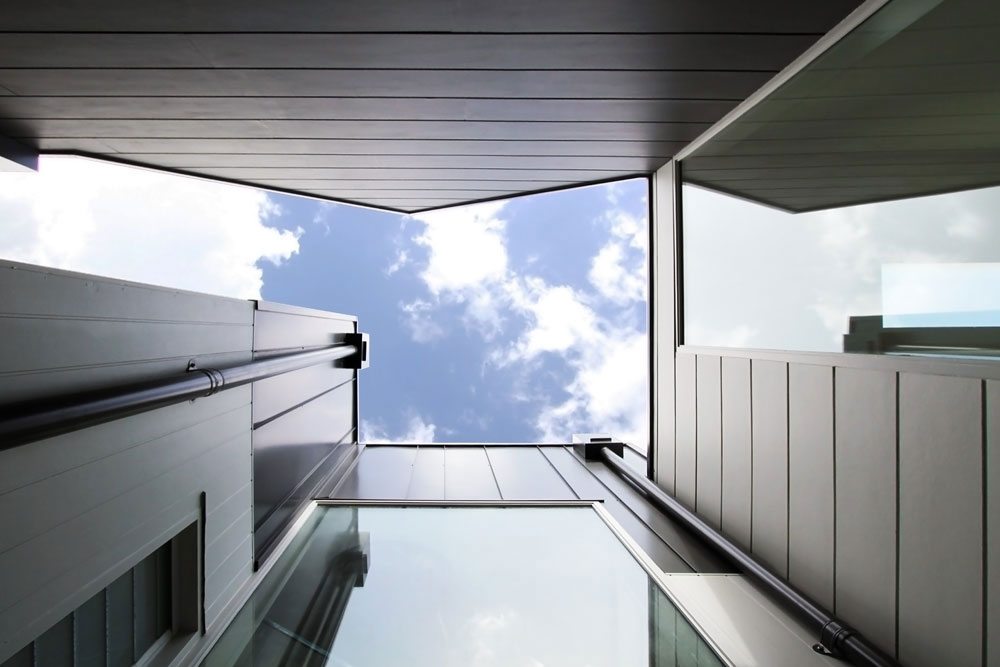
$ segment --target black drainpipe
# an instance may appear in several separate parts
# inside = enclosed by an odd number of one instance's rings
[[[347,342],[327,347],[274,356],[227,368],[199,368],[191,361],[186,373],[155,380],[93,392],[72,394],[0,407],[0,452],[32,442],[158,408],[210,395],[259,380],[315,365],[341,360],[344,367],[361,369],[367,360],[367,334],[350,334]]]
[[[617,474],[642,492],[650,502],[663,512],[678,521],[730,560],[740,571],[751,577],[819,634],[819,642],[812,647],[818,652],[840,658],[860,667],[899,667],[898,663],[871,644],[855,630],[809,599],[731,542],[640,473],[634,470],[605,446],[600,452],[600,458]]]

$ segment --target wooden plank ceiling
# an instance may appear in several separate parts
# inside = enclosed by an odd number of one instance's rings
[[[86,154],[318,197],[407,212],[652,172],[792,60],[854,8],[858,0],[806,3],[799,0],[549,0],[399,0],[347,1],[179,0],[160,2],[128,0],[35,0],[6,6],[0,18],[0,133],[45,152]]]
[[[814,210],[1000,184],[1000,3],[980,0],[946,0],[942,2],[890,3],[771,95],[684,160],[681,168],[688,181],[794,212]]]

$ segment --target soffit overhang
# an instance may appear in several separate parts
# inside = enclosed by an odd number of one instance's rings
[[[81,154],[311,196],[407,212],[651,173],[771,78],[857,6],[857,0],[746,2],[742,0],[598,0],[538,2],[534,0],[389,1],[354,3],[303,0],[281,3],[237,0],[160,2],[40,0],[6,7],[0,20],[0,133],[42,152]]]
[[[792,212],[802,212],[992,186],[1000,182],[1000,61],[996,58],[1000,27],[1000,3],[965,0],[898,1],[889,3],[755,105],[682,157],[681,168],[685,181]]]

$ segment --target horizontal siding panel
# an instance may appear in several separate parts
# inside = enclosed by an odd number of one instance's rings
[[[4,502],[4,494],[97,461],[110,457],[141,444],[165,438],[185,429],[213,420],[219,415],[250,404],[250,388],[236,388],[213,396],[209,399],[200,399],[158,409],[154,412],[135,415],[0,452],[0,503]]]
[[[328,346],[334,343],[334,334],[355,332],[355,320],[326,317],[301,315],[263,310],[257,310],[255,314],[253,347],[255,351],[315,346]]]
[[[416,137],[427,140],[495,140],[506,141],[541,140],[550,141],[579,140],[684,142],[694,139],[710,126],[710,122],[698,123],[653,122],[645,123],[594,122],[474,121],[354,120],[186,120],[144,120],[40,119],[31,122],[30,138],[184,138],[231,139],[236,137],[252,139],[341,139],[404,140]],[[10,122],[0,118],[0,128],[15,138],[22,137],[24,131],[18,129],[21,121]]]
[[[48,369],[38,372],[32,370],[0,372],[0,402],[26,401],[51,397],[55,394],[62,395],[135,383],[155,378],[180,377],[186,372],[191,356],[186,353],[172,358],[130,361],[56,369]],[[201,367],[220,368],[244,364],[251,360],[251,351],[247,348],[239,351],[198,355],[195,362]]]
[[[25,597],[34,589],[44,587],[47,582],[107,549],[107,545],[116,543],[133,531],[145,532],[144,526],[153,521],[163,521],[163,513],[176,502],[195,510],[198,506],[197,494],[203,491],[214,495],[229,496],[228,487],[237,487],[242,480],[249,478],[249,455],[248,436],[240,434],[226,441],[218,441],[212,446],[203,444],[203,453],[104,504],[64,522],[32,539],[0,554],[0,581],[8,595],[0,603],[10,605]],[[18,565],[29,562],[34,565],[27,574]],[[64,546],[71,543],[76,547],[69,552]]]
[[[303,68],[348,67],[361,63],[370,68],[472,69],[635,70],[658,69],[668,62],[675,69],[778,70],[816,40],[810,35],[721,35],[687,34],[645,35],[599,35],[377,34],[339,34],[335,38],[321,34],[158,34],[58,34],[6,35],[4,64],[9,67],[187,67],[243,68],[252,67]]]
[[[596,32],[600,33],[707,32],[824,33],[858,4],[853,0],[833,0],[814,7],[791,0],[775,0],[766,13],[739,0],[720,0],[709,5],[697,0],[677,0],[668,4],[655,0],[637,0],[624,12],[619,5],[600,0],[558,1],[540,4],[531,0],[512,0],[504,4],[502,12],[490,0],[467,0],[459,4],[441,4],[433,0],[413,0],[402,10],[394,0],[376,0],[360,5],[332,5],[318,0],[298,0],[291,6],[233,0],[220,0],[209,7],[192,0],[182,0],[169,7],[154,6],[139,12],[126,0],[104,0],[84,6],[67,5],[57,0],[43,0],[25,5],[5,18],[6,30],[86,31],[267,32],[506,32],[549,33]]]
[[[234,546],[220,562],[206,563],[205,597],[206,621],[217,614],[217,608],[229,601],[235,592],[234,581],[241,577],[245,579],[253,568],[253,555],[252,551],[253,539],[251,535],[245,534],[243,540]]]
[[[198,493],[205,490],[209,496],[229,497],[249,476],[249,438],[242,435],[209,450],[141,488],[118,497],[112,502],[0,556],[0,585],[12,603],[0,613],[0,644],[19,636],[33,636],[80,604],[196,518],[198,513]],[[68,544],[75,545],[73,550],[64,548]],[[108,549],[107,544],[114,544],[116,549]]]
[[[235,119],[261,120],[304,118],[322,120],[422,120],[489,121],[658,122],[668,118],[678,122],[704,122],[708,119],[721,117],[735,106],[737,100],[615,100],[581,99],[569,105],[560,100],[505,100],[499,105],[495,99],[435,99],[394,97],[362,98],[242,97],[238,98],[146,97],[115,98],[103,97],[10,97],[0,102],[3,117],[15,119],[48,118],[127,118],[152,120],[194,118],[222,120]]]
[[[206,530],[207,535],[211,535],[211,540],[206,539],[205,556],[206,573],[211,574],[237,550],[244,540],[253,533],[251,498],[249,486],[236,497],[240,500],[238,506],[244,509],[241,515],[230,518],[227,514],[232,512],[216,512],[215,516],[209,514],[206,525],[211,526],[211,530]]]
[[[168,358],[186,355],[190,358],[247,349],[251,333],[250,324],[210,324],[104,320],[92,320],[18,317],[14,318],[0,316],[0,330],[8,344],[0,348],[0,367],[5,373],[43,370]],[[44,345],[31,345],[26,342],[44,340]]]
[[[244,403],[191,427],[179,429],[159,439],[146,442],[123,450],[116,454],[44,479],[0,496],[0,524],[6,528],[0,535],[0,553],[9,550],[93,510],[130,491],[138,489],[198,456],[214,443],[225,441],[249,430],[249,406]],[[129,439],[128,431],[107,434],[122,439]],[[146,413],[146,419],[157,419],[156,413]]]
[[[356,372],[352,369],[335,368],[329,363],[312,366],[288,373],[257,381],[253,385],[253,419],[256,425],[308,401],[321,399],[322,395],[345,383],[351,383]],[[333,424],[331,430],[336,431],[337,425]],[[338,435],[342,435],[348,424]]]
[[[48,315],[56,318],[119,319],[166,322],[231,324],[250,326],[253,320],[253,304],[247,301],[167,288],[12,262],[0,260],[0,277],[5,289],[1,315]]]
[[[304,161],[313,156],[354,156],[341,165],[354,168],[504,168],[523,169],[532,168],[605,170],[638,169],[637,165],[653,164],[651,159],[665,160],[685,144],[681,142],[594,141],[590,142],[466,140],[436,141],[417,138],[392,140],[352,139],[199,139],[167,138],[148,139],[126,138],[48,140],[43,138],[29,143],[43,149],[113,150],[117,153],[135,155],[140,162],[145,154],[176,153],[211,156],[212,160],[230,159],[223,156],[229,153],[263,155],[301,155]],[[271,178],[296,173],[285,168],[270,173]],[[241,173],[226,171],[219,176],[237,178]],[[575,157],[575,160],[545,160],[544,157]],[[483,158],[477,163],[470,163],[469,157]]]
[[[596,71],[498,71],[454,70],[446,71],[393,69],[385,70],[365,70],[243,69],[235,77],[231,71],[211,69],[62,69],[39,68],[30,70],[0,69],[0,84],[17,95],[184,96],[255,96],[337,95],[347,97],[467,97],[471,91],[488,91],[492,98],[614,98],[637,99],[677,98],[742,99],[767,82],[774,72]]]

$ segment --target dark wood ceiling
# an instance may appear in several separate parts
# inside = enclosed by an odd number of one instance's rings
[[[490,0],[337,2],[308,0],[276,3],[251,0],[147,2],[124,0],[40,0],[6,5],[0,19],[0,133],[42,151],[78,153],[406,212],[652,172],[785,66],[858,5],[857,0],[772,0],[750,3],[743,0]]]

